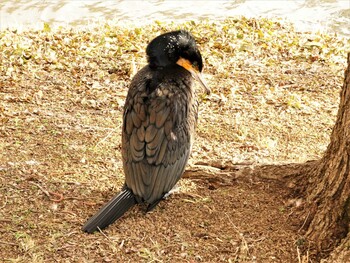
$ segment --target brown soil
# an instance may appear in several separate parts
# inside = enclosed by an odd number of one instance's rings
[[[189,23],[181,26],[190,29],[197,38],[206,61],[206,78],[214,93],[208,97],[202,96],[196,144],[185,176],[180,183],[180,191],[159,204],[155,210],[145,215],[140,207],[133,208],[124,217],[101,233],[89,235],[81,232],[81,226],[97,209],[117,192],[124,182],[120,156],[120,134],[122,109],[130,77],[146,63],[144,49],[148,41],[157,34],[179,26],[156,24],[145,28],[126,29],[101,24],[96,31],[75,31],[67,29],[51,29],[47,26],[41,32],[0,32],[0,223],[0,258],[7,262],[260,262],[312,262],[315,253],[309,248],[300,231],[303,222],[294,211],[304,200],[284,184],[245,172],[244,167],[253,167],[260,164],[302,162],[320,157],[327,144],[337,109],[339,90],[345,65],[345,50],[349,43],[332,36],[296,33],[290,26],[267,20],[248,20],[243,18],[215,24],[204,23],[200,25]]]

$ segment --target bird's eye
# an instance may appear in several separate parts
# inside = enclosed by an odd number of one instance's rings
[[[193,67],[198,70],[199,68],[198,62],[196,61],[195,60],[192,64]]]

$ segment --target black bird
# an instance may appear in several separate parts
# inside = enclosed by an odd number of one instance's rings
[[[209,95],[210,90],[203,81],[200,74],[203,68],[202,58],[193,36],[188,31],[180,30],[162,34],[151,41],[147,47],[148,64],[137,73],[131,82],[124,108],[122,135],[122,154],[125,177],[125,183],[120,193],[115,196],[92,217],[86,222],[82,229],[90,233],[108,226],[124,214],[129,208],[138,203],[147,203],[147,212],[155,207],[176,184],[184,172],[191,150],[193,142],[198,113],[198,103],[193,79],[197,79]]]

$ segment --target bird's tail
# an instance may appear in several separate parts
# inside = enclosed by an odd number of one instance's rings
[[[134,195],[129,188],[125,186],[119,194],[115,196],[106,204],[93,216],[88,220],[82,228],[83,231],[90,233],[92,233],[98,229],[98,228],[103,229],[114,222],[124,214],[130,208],[137,203]]]

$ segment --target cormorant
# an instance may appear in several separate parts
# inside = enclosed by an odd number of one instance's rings
[[[137,73],[131,82],[124,108],[122,135],[122,154],[125,177],[125,183],[120,193],[115,196],[82,226],[83,231],[91,233],[99,229],[105,228],[124,214],[129,208],[138,203],[146,203],[148,206],[146,211],[152,210],[176,184],[184,172],[191,150],[193,142],[198,113],[198,103],[193,79],[197,79],[208,95],[211,91],[202,80],[201,75],[203,64],[201,55],[196,45],[194,37],[188,31],[180,30],[162,34],[151,41],[147,47],[148,64]]]

